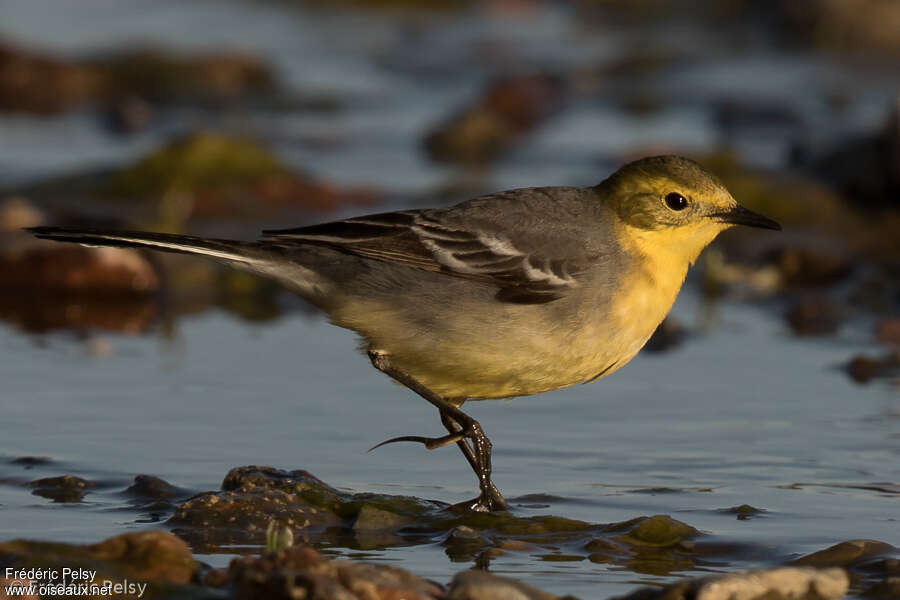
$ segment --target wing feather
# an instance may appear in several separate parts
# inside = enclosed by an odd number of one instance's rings
[[[466,203],[450,209],[436,210],[411,210],[383,213],[293,229],[264,231],[263,241],[285,247],[309,244],[325,245],[359,256],[441,273],[489,284],[498,287],[497,299],[506,302],[534,304],[552,302],[579,285],[578,277],[585,269],[590,260],[583,253],[569,257],[560,247],[544,244],[544,248],[524,249],[530,240],[535,246],[535,239],[524,239],[521,231],[516,232],[520,237],[518,245],[513,235],[493,222],[478,218],[460,219],[453,209],[467,207]],[[509,202],[510,196],[506,194],[475,199],[475,207],[487,206],[493,201]],[[579,240],[568,240],[566,248],[579,247]],[[547,236],[545,231],[538,231],[538,241]],[[546,196],[548,191],[538,190]]]

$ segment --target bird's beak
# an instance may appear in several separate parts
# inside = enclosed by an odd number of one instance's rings
[[[720,222],[738,225],[743,225],[752,227],[776,230],[783,229],[779,223],[769,218],[755,212],[749,210],[739,205],[735,205],[733,208],[726,212],[710,215],[716,220]]]

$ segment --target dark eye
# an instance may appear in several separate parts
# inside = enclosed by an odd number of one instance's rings
[[[673,191],[665,196],[665,202],[668,207],[673,210],[678,211],[682,210],[686,208],[688,204],[688,200],[682,195]]]

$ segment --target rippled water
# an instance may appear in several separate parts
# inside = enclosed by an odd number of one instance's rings
[[[547,550],[508,554],[491,561],[492,571],[513,574],[552,593],[604,597],[632,589],[636,583],[773,564],[853,538],[873,538],[900,545],[900,395],[888,385],[857,386],[837,367],[868,346],[852,332],[830,340],[797,339],[787,331],[777,306],[720,305],[715,327],[698,327],[685,344],[662,354],[640,354],[627,368],[600,382],[533,397],[466,405],[494,442],[494,478],[520,515],[551,514],[600,523],[624,521],[641,515],[668,514],[703,531],[704,540],[723,544],[714,559],[651,569],[592,563],[574,551],[570,560],[548,560]],[[162,325],[146,336],[27,334],[1,324],[0,539],[24,537],[83,542],[153,525],[120,494],[138,472],[152,474],[192,491],[217,489],[229,468],[253,463],[307,469],[339,489],[407,494],[455,503],[475,495],[474,479],[458,451],[397,444],[366,454],[371,444],[399,434],[437,435],[441,428],[432,407],[372,369],[356,349],[354,335],[295,310],[276,322],[252,325],[220,311],[180,318],[173,333]],[[123,164],[177,132],[204,125],[259,134],[291,162],[344,185],[374,185],[400,197],[427,196],[455,178],[454,170],[428,163],[420,148],[421,132],[473,94],[492,71],[529,63],[578,71],[611,59],[624,43],[646,40],[627,29],[584,31],[570,12],[559,5],[521,16],[514,26],[482,15],[431,16],[400,20],[369,14],[298,10],[289,3],[160,1],[148,12],[138,0],[90,0],[77,4],[0,2],[0,34],[76,56],[144,38],[188,47],[247,46],[265,54],[294,93],[335,94],[343,108],[330,114],[258,111],[231,117],[176,109],[160,125],[131,138],[112,137],[97,127],[93,116],[77,112],[55,119],[0,116],[0,181],[3,185],[84,168]],[[568,108],[478,183],[490,189],[536,185],[596,183],[622,156],[651,147],[709,151],[722,140],[710,107],[726,96],[788,103],[800,116],[801,137],[814,147],[846,132],[825,126],[827,91],[848,88],[855,91],[839,120],[848,132],[878,123],[893,85],[880,74],[799,55],[779,54],[748,36],[734,46],[719,33],[673,28],[652,31],[653,41],[677,47],[690,58],[647,84],[666,103],[649,116],[623,112],[616,85],[574,98]],[[469,564],[452,562],[438,543],[368,552],[333,547],[335,553],[388,561],[441,582]],[[59,504],[30,494],[26,481],[68,473],[101,483],[78,504]],[[745,160],[762,165],[779,163],[792,142],[784,132],[749,128],[734,142]],[[691,287],[676,304],[675,315],[688,324],[708,322]],[[726,510],[744,503],[765,511],[745,521]],[[11,461],[21,456],[47,456],[49,461],[28,467]],[[228,554],[201,557],[216,566],[228,563]],[[723,50],[719,56],[704,58],[704,43]],[[336,140],[331,151],[307,140]]]

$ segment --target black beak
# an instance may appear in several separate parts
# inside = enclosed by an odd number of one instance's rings
[[[726,223],[767,229],[778,230],[782,229],[781,225],[777,222],[767,217],[749,210],[739,205],[726,212],[712,215],[713,218],[721,222]]]

